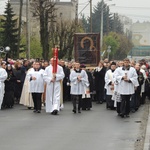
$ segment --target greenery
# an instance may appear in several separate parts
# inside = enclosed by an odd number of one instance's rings
[[[110,32],[108,35],[104,36],[104,48],[106,51],[106,52],[104,56],[105,58],[108,53],[107,54],[107,50],[108,46],[111,46],[110,59],[114,59],[117,60],[125,58],[130,50],[131,50],[132,46],[132,43],[131,42],[125,35],[114,32]]]
[[[111,46],[111,51],[109,55],[110,56],[110,60],[113,59],[121,59],[125,58],[132,47],[133,46],[131,40],[124,34],[123,29],[123,25],[120,20],[118,14],[111,14],[109,10],[109,6],[106,6],[108,5],[104,3],[103,12],[104,17],[103,18],[103,46],[101,52],[102,54],[105,50],[105,53],[103,57],[107,57],[108,53],[107,52],[108,46]],[[98,2],[96,6],[94,7],[92,15],[92,31],[95,33],[99,33],[100,31],[101,18],[101,14],[102,2]],[[85,32],[90,32],[90,17],[88,17],[86,18],[83,14],[82,18],[82,22],[83,26]]]
[[[15,19],[15,15],[12,8],[10,3],[8,2],[6,6],[6,9],[4,13],[4,20],[2,17],[1,22],[1,36],[2,38],[1,45],[5,47],[8,46],[10,47],[11,51],[9,53],[12,58],[17,58],[17,50],[18,34],[17,23],[17,19]]]
[[[75,21],[64,21],[63,18],[55,16],[56,12],[55,3],[49,2],[49,0],[35,0],[32,4],[32,10],[33,16],[39,19],[40,32],[40,36],[32,36],[30,43],[30,58],[43,58],[47,61],[52,55],[52,47],[58,46],[60,50],[59,53],[59,59],[65,59],[70,60],[73,58],[74,38],[74,33],[86,33],[90,32],[90,17],[86,18],[83,14],[81,21],[83,23],[76,24]],[[131,41],[124,35],[123,30],[123,26],[119,18],[118,14],[111,14],[108,6],[104,2],[104,7],[103,11],[104,15],[103,26],[104,24],[103,31],[103,45],[102,52],[107,49],[110,44],[111,48],[110,59],[123,59],[127,54],[132,47]],[[5,14],[1,19],[0,26],[0,45],[4,46],[10,46],[11,50],[9,55],[13,58],[21,57],[25,58],[27,49],[25,32],[21,32],[21,40],[19,44],[19,56],[17,52],[18,35],[17,20],[9,2],[8,2],[6,7]],[[98,33],[100,30],[101,18],[101,9],[102,3],[98,1],[97,6],[94,7],[92,15],[92,29],[93,33]],[[107,55],[107,51],[104,56],[105,58]]]
[[[32,3],[32,7],[33,15],[39,19],[40,23],[40,40],[42,48],[42,57],[47,60],[48,60],[49,56],[50,48],[50,43],[49,39],[51,35],[50,34],[50,30],[53,24],[54,21],[55,23],[55,17],[56,19],[55,13],[54,13],[56,9],[55,7],[55,3],[53,2],[48,1],[50,0],[44,0],[38,1],[40,0],[35,0],[33,4]]]
[[[110,32],[114,32],[123,33],[123,26],[120,20],[119,19],[118,14],[111,14],[109,8],[109,6],[106,6],[108,5],[104,3],[103,8],[103,34],[105,35],[109,33]],[[96,6],[95,5],[93,10],[92,17],[92,32],[97,33],[100,31],[101,19],[101,14],[102,2],[98,2]],[[90,17],[88,17],[86,18],[83,14],[82,19],[82,23],[85,30],[85,32],[90,32]]]
[[[1,47],[3,45],[2,36],[3,27],[2,29],[2,23],[0,20],[0,45]],[[1,17],[0,19],[1,20]]]
[[[71,60],[72,58],[73,49],[74,45],[74,34],[77,32],[81,32],[79,33],[83,32],[83,28],[79,25],[81,24],[75,25],[74,21],[71,22],[67,21],[60,21],[62,22],[57,22],[56,24],[56,28],[53,32],[53,35],[51,39],[52,43],[52,45],[53,45],[57,44],[60,50],[59,53],[59,58],[62,59],[66,59]]]
[[[38,37],[34,36],[31,37],[30,48],[30,58],[42,58],[42,49],[41,45],[40,40]],[[26,38],[27,37],[23,36],[21,38],[21,45],[25,45],[24,46],[20,52],[19,57],[22,58],[26,58],[26,48],[27,50],[26,42]]]

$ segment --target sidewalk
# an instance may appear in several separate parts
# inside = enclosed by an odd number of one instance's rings
[[[144,144],[144,149],[142,150],[150,150],[150,103],[149,105],[149,112],[147,124],[146,131],[145,139]]]

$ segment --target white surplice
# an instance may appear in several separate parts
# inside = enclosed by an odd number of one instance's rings
[[[138,78],[135,68],[131,67],[130,66],[129,70],[124,70],[123,67],[119,67],[116,72],[115,74],[116,80],[118,83],[118,93],[119,93],[123,95],[130,95],[135,93],[135,87],[139,86],[138,79],[136,78]],[[126,75],[124,74],[127,74],[127,78],[132,82],[127,82],[121,79]]]
[[[6,70],[0,67],[0,108],[1,110],[2,101],[3,103],[4,91],[5,86],[4,82],[7,78],[8,75],[7,74]]]
[[[112,96],[112,100],[114,101],[114,107],[117,107],[117,102],[121,102],[121,97],[119,91],[118,93],[119,85],[119,84],[116,78],[117,71],[118,71],[120,67],[116,68],[116,69],[113,74],[114,86],[114,92]]]
[[[72,71],[71,72],[70,77],[71,85],[71,89],[70,94],[75,95],[80,95],[85,94],[85,87],[88,87],[89,85],[88,77],[86,71],[85,70],[81,70],[81,72],[77,72],[74,70]],[[78,81],[77,77],[80,76],[81,76],[81,82],[78,82]]]
[[[51,81],[53,77],[53,67],[52,65],[48,65],[50,66],[46,67],[44,74],[44,79],[47,84],[46,89],[46,110],[47,114],[49,111],[50,113],[54,111],[54,110],[58,110],[59,112],[60,108],[60,100],[61,84],[61,80],[63,80],[64,76],[64,72],[62,67],[58,65],[57,68],[56,79],[54,83],[52,82]]]
[[[110,82],[114,84],[114,78],[113,77],[114,71],[113,73],[111,69],[110,69],[106,72],[105,77],[105,84],[106,94],[109,95],[113,95],[114,90],[112,90],[112,85],[110,85]],[[115,86],[116,85],[114,85],[114,86]],[[113,86],[113,88],[114,88],[114,87]]]
[[[44,93],[44,80],[43,76],[44,74],[44,70],[42,69],[38,70],[40,71],[36,71],[33,69],[27,73],[27,77],[30,82],[29,91],[31,93]],[[35,80],[31,80],[30,81],[31,77],[35,77],[37,79]]]

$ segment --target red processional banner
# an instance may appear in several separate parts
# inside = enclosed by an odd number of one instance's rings
[[[53,74],[56,74],[57,72],[58,58],[58,48],[53,48]]]

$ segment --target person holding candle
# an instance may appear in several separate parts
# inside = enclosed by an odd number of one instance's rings
[[[118,93],[120,93],[121,97],[121,104],[120,111],[120,115],[123,119],[124,116],[129,117],[130,107],[130,101],[131,95],[135,93],[135,89],[138,85],[139,87],[138,79],[136,78],[138,78],[135,68],[134,68],[129,65],[130,63],[129,59],[127,58],[125,58],[124,61],[124,66],[119,68],[118,69],[115,75],[116,80],[118,83],[119,88],[118,89]]]
[[[71,87],[71,91],[70,91],[72,99],[73,105],[73,113],[77,113],[76,112],[78,108],[78,113],[81,113],[82,103],[82,95],[85,94],[85,87],[88,88],[89,88],[89,84],[88,77],[86,71],[80,68],[80,64],[81,63],[77,62],[75,64],[75,68],[72,72],[71,70],[70,77]],[[76,108],[77,103],[78,103],[78,107]]]
[[[46,89],[46,111],[47,113],[51,113],[53,115],[57,115],[60,109],[60,100],[61,84],[61,80],[63,80],[64,76],[63,68],[62,67],[58,65],[56,61],[58,61],[54,58],[51,58],[50,61],[50,65],[47,67],[46,68],[44,74],[44,79],[47,84]]]
[[[34,68],[27,73],[27,78],[29,79],[30,83],[29,87],[29,91],[32,95],[34,106],[34,112],[41,113],[41,98],[42,94],[44,91],[44,81],[43,76],[44,72],[43,68],[42,70],[40,64],[37,60],[34,65]]]

